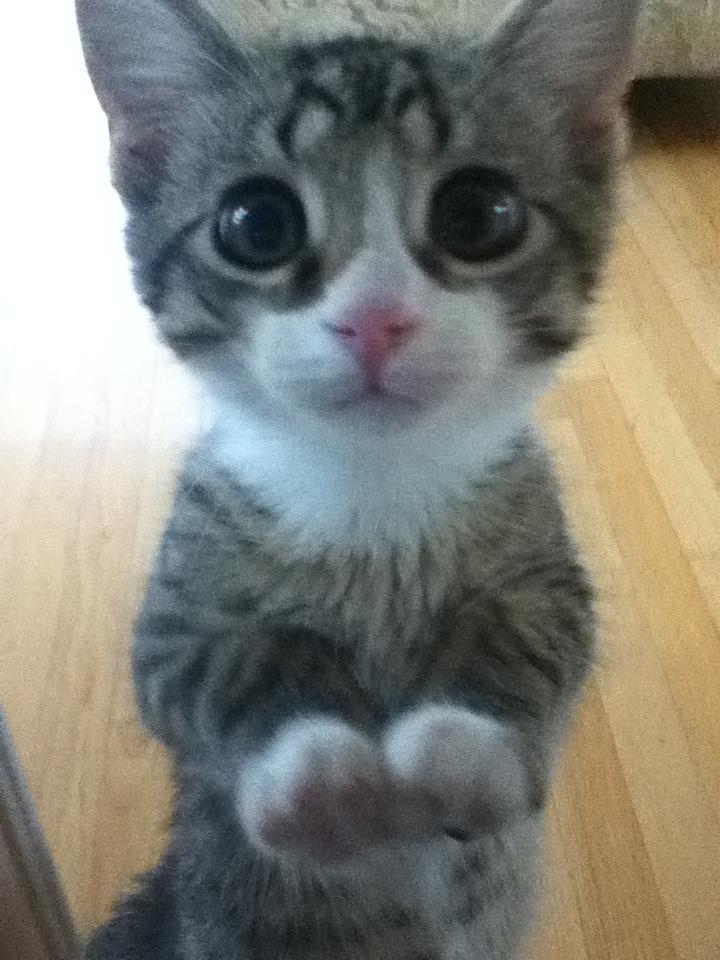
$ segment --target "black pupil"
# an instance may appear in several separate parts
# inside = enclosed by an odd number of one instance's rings
[[[305,217],[301,201],[285,183],[267,178],[258,178],[233,189],[226,196],[217,222],[216,239],[221,254],[234,263],[252,269],[271,269],[285,264],[298,253],[305,240]]]
[[[439,188],[432,202],[430,216],[430,233],[433,241],[451,255],[468,262],[478,262],[501,256],[518,246],[526,232],[527,216],[525,206],[511,188],[499,175],[477,169],[457,172]]]

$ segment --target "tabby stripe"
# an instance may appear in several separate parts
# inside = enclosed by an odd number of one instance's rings
[[[159,252],[143,272],[142,280],[144,288],[143,297],[143,303],[156,315],[161,312],[167,292],[168,278],[171,267],[179,260],[185,248],[188,239],[206,218],[202,215],[197,217],[179,229],[161,248]]]
[[[161,334],[164,341],[179,357],[184,358],[196,353],[208,352],[225,341],[226,335],[218,331],[206,329],[186,332],[177,332],[162,330]]]
[[[236,526],[232,511],[218,501],[205,486],[198,482],[180,481],[179,493],[189,504],[200,509],[202,513],[206,515],[219,525],[225,527],[232,527]]]
[[[523,342],[516,351],[516,359],[524,361],[534,361],[555,358],[569,351],[576,346],[582,335],[582,331],[577,329],[566,330],[553,325],[552,318],[544,317],[533,317],[522,321],[515,324],[515,328],[519,330],[523,338]]]
[[[588,253],[586,246],[586,239],[580,230],[575,228],[563,213],[551,204],[533,198],[532,202],[546,215],[560,235],[562,239],[563,250],[570,253],[574,263],[580,272],[587,273]]]

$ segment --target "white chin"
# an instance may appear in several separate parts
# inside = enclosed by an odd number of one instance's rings
[[[324,416],[347,421],[357,421],[382,427],[398,427],[411,426],[428,413],[432,406],[428,401],[380,391],[373,391],[342,402],[324,412]]]

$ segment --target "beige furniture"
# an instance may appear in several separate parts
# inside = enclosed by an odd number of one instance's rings
[[[381,30],[395,36],[409,36],[449,29],[456,33],[466,34],[486,28],[501,11],[510,5],[510,0],[201,0],[228,29],[237,35],[271,34],[280,29],[304,36],[329,36],[348,31],[361,32],[369,28]],[[642,76],[675,76],[720,73],[720,0],[644,0],[638,56],[638,74]]]

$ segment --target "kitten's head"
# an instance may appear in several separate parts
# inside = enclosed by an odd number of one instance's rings
[[[89,69],[110,122],[114,179],[128,209],[128,244],[138,288],[164,339],[234,408],[270,420],[297,418],[358,433],[399,435],[425,422],[463,423],[477,430],[528,407],[555,362],[581,335],[585,310],[607,247],[621,100],[629,73],[635,0],[525,0],[486,38],[409,46],[383,39],[356,38],[292,47],[269,43],[261,50],[241,50],[190,0],[78,0],[78,13]]]

